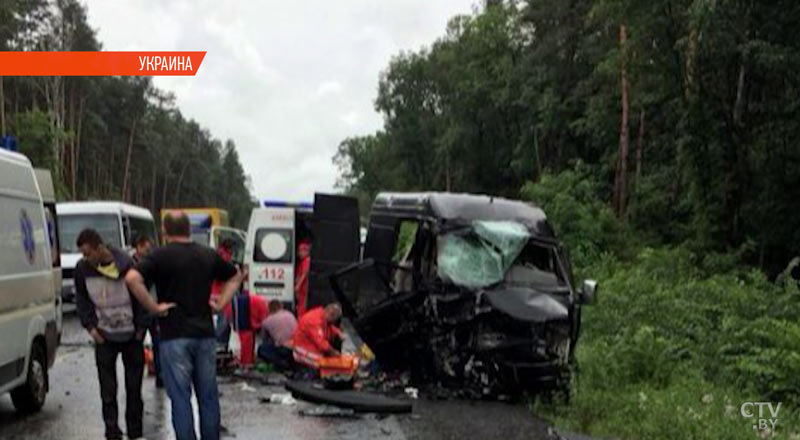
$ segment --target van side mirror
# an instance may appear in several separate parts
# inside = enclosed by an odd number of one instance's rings
[[[594,304],[596,301],[596,297],[598,286],[598,282],[595,280],[584,280],[580,294],[580,303],[586,305]]]

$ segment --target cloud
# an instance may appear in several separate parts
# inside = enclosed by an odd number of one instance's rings
[[[326,95],[334,95],[342,93],[343,89],[342,85],[337,81],[330,80],[322,83],[317,89],[316,93],[318,97],[323,97]]]
[[[314,192],[333,191],[338,173],[331,160],[339,143],[346,137],[371,133],[382,127],[382,118],[373,110],[379,72],[386,68],[392,56],[403,50],[417,50],[444,34],[447,22],[453,15],[471,12],[474,0],[345,0],[334,2],[293,1],[231,2],[180,0],[165,2],[154,0],[127,2],[120,0],[88,0],[89,22],[106,50],[207,50],[207,55],[195,77],[155,77],[154,82],[158,87],[174,92],[181,111],[209,129],[215,137],[235,140],[245,170],[251,177],[255,196],[259,198],[298,200],[312,200]]]

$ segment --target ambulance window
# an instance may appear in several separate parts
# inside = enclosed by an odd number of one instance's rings
[[[293,264],[294,251],[293,234],[293,229],[266,228],[262,228],[256,231],[254,255],[254,262],[283,263]]]

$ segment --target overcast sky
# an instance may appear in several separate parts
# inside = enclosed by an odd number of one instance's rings
[[[475,0],[425,0],[249,1],[141,0],[137,1],[105,0],[87,0],[89,20],[105,50],[206,50],[207,54],[195,77],[154,77],[155,86],[175,93],[178,106],[185,116],[196,120],[218,138],[235,140],[245,172],[251,177],[254,195],[260,199],[311,200],[315,191],[332,191],[338,173],[331,159],[340,141],[349,136],[372,133],[382,126],[382,118],[373,108],[380,71],[386,68],[391,57],[403,50],[417,50],[444,34],[447,22],[453,15],[471,12]]]

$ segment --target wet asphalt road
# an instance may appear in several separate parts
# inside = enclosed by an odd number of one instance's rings
[[[310,439],[317,440],[329,438],[354,439],[474,439],[491,438],[536,440],[559,438],[548,434],[548,426],[536,418],[524,407],[501,403],[442,401],[416,401],[413,415],[378,417],[374,415],[363,415],[356,419],[305,417],[298,414],[298,410],[314,406],[303,402],[290,406],[260,403],[260,398],[285,391],[280,387],[266,386],[233,378],[220,378],[222,421],[229,433],[222,438],[251,439]],[[23,418],[15,413],[8,395],[0,396],[0,439],[34,439],[41,440],[102,439],[104,430],[100,410],[99,392],[93,353],[88,338],[74,317],[66,317],[63,343],[54,366],[50,371],[51,388],[43,412]],[[169,409],[169,400],[164,392],[155,388],[153,377],[146,377],[142,388],[145,405],[144,434],[147,439],[173,439]],[[120,397],[120,415],[124,414],[124,398]],[[118,378],[122,379],[121,362],[118,366]],[[124,421],[122,415],[119,421],[124,432]]]

